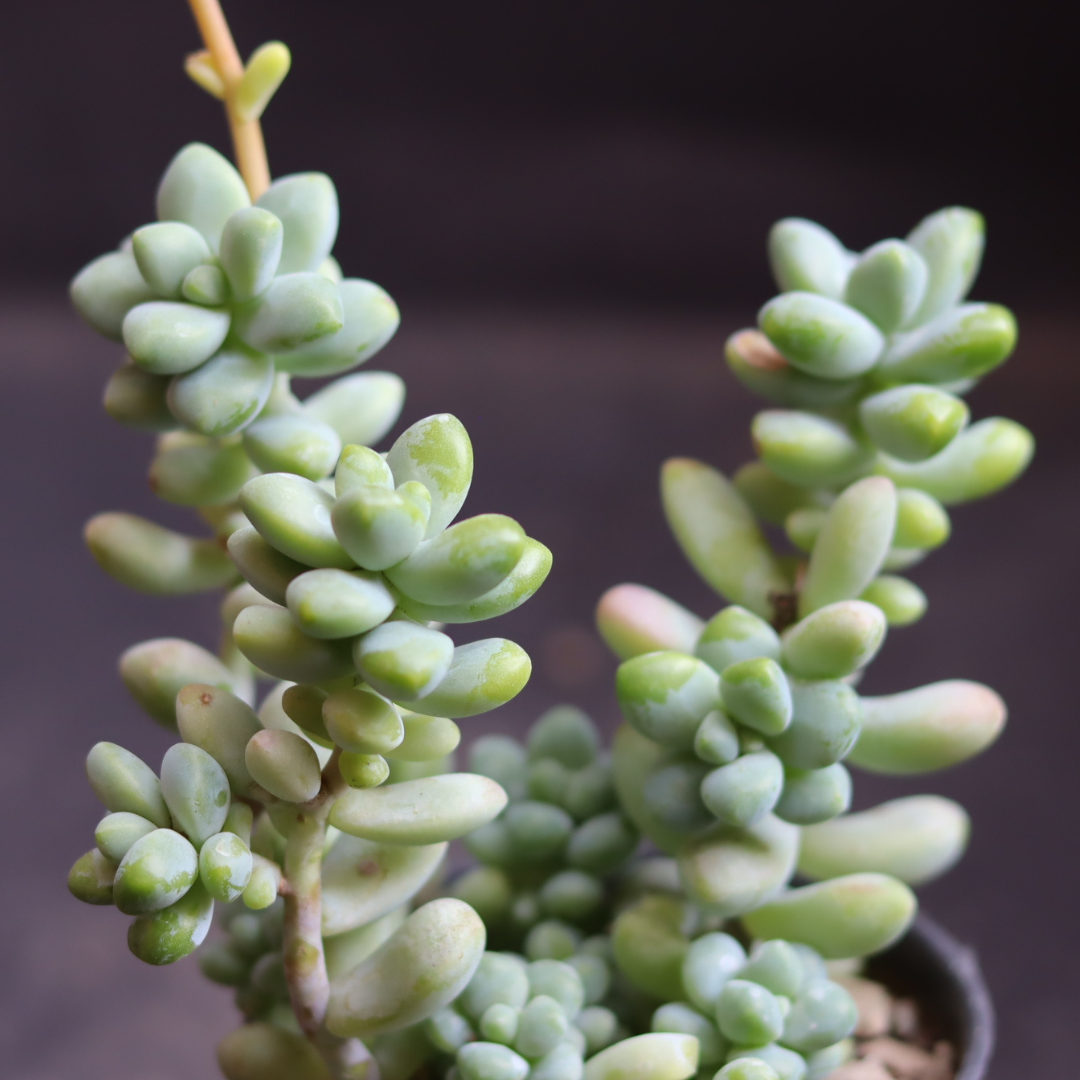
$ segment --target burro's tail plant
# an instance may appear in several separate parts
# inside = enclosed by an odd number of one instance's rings
[[[852,781],[845,763],[893,776],[927,773],[960,763],[990,745],[1005,724],[1005,705],[990,688],[965,680],[944,681],[888,696],[861,696],[855,687],[892,627],[914,623],[927,609],[925,594],[896,572],[913,566],[948,539],[949,507],[991,494],[1017,478],[1033,455],[1032,435],[1010,419],[990,418],[971,424],[963,394],[1011,353],[1017,336],[1014,318],[1003,306],[964,301],[978,269],[984,242],[983,220],[972,210],[951,207],[925,218],[905,240],[887,239],[856,255],[816,223],[792,218],[774,225],[768,244],[780,294],[761,309],[758,328],[735,333],[725,347],[729,367],[746,386],[774,403],[751,424],[757,458],[729,479],[707,464],[679,457],[664,463],[661,484],[664,509],[678,543],[699,574],[731,603],[706,622],[655,590],[629,583],[608,591],[598,607],[598,628],[621,659],[616,689],[626,723],[615,738],[614,774],[625,812],[655,845],[676,858],[682,887],[693,902],[741,921],[749,935],[807,943],[828,959],[858,957],[883,949],[906,931],[917,909],[911,888],[948,870],[965,848],[970,823],[962,806],[933,794],[899,798],[864,812],[848,813]],[[783,530],[795,554],[777,554],[758,521]],[[790,887],[796,871],[813,883]]]
[[[403,408],[403,382],[389,373],[347,374],[300,401],[290,378],[339,375],[366,361],[391,338],[399,323],[396,305],[377,284],[343,276],[331,254],[338,226],[338,197],[328,176],[312,172],[270,180],[258,118],[289,69],[289,51],[279,42],[262,46],[242,65],[217,0],[190,0],[207,49],[188,58],[188,74],[226,106],[240,171],[208,145],[189,144],[169,164],[157,193],[157,218],[80,272],[70,288],[75,307],[96,331],[122,344],[128,356],[106,385],[105,409],[124,425],[159,433],[149,481],[161,499],[196,509],[213,536],[187,537],[125,512],[100,514],[87,525],[86,539],[97,561],[120,582],[152,594],[181,594],[224,588],[222,642],[216,653],[187,641],[167,637],[134,645],[120,659],[122,679],[147,713],[178,736],[157,771],[112,741],[96,743],[86,760],[90,784],[108,811],[68,879],[75,897],[131,915],[128,947],[148,964],[169,964],[196,950],[208,935],[216,903],[229,937],[203,950],[203,969],[213,980],[238,987],[237,1003],[249,1021],[218,1050],[223,1070],[233,1080],[365,1076],[372,1062],[360,1038],[422,1020],[452,1000],[471,977],[485,948],[485,926],[469,906],[455,898],[434,899],[388,928],[383,916],[402,911],[442,864],[449,841],[494,818],[507,802],[506,792],[487,776],[446,771],[461,733],[453,720],[483,713],[516,696],[530,676],[530,659],[514,642],[493,637],[458,646],[439,626],[481,621],[509,611],[531,596],[548,574],[551,554],[510,518],[488,513],[453,524],[470,488],[474,459],[466,430],[453,415],[432,415],[408,427],[384,454],[369,448],[387,434]],[[255,711],[257,679],[276,680]]]

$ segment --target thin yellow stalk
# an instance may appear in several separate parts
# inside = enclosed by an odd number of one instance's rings
[[[188,0],[205,45],[224,84],[226,111],[231,133],[237,165],[253,201],[257,200],[270,185],[270,175],[265,145],[260,123],[257,119],[243,119],[236,109],[236,96],[244,71],[243,63],[218,0]]]

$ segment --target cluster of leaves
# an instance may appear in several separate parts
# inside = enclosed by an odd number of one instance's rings
[[[162,499],[198,510],[213,536],[187,537],[126,513],[101,514],[87,525],[87,543],[102,566],[124,584],[159,595],[226,588],[218,653],[172,637],[136,644],[120,658],[123,681],[150,715],[180,735],[157,772],[117,744],[98,742],[87,759],[89,781],[108,812],[68,880],[76,897],[133,915],[128,944],[147,963],[172,963],[204,943],[218,902],[225,934],[201,952],[204,973],[235,990],[247,1024],[223,1042],[218,1059],[230,1080],[316,1080],[357,1075],[369,1044],[386,1080],[407,1080],[421,1067],[466,1080],[687,1080],[697,1072],[730,1080],[818,1080],[849,1057],[855,1009],[824,963],[879,951],[906,930],[917,908],[910,887],[945,870],[964,850],[968,817],[952,801],[921,795],[851,815],[848,763],[891,774],[926,772],[961,762],[994,741],[1005,707],[989,688],[956,680],[885,697],[860,696],[855,685],[891,626],[913,623],[927,608],[921,589],[897,576],[949,536],[948,505],[988,494],[1014,479],[1031,458],[1031,435],[1007,419],[970,420],[962,395],[1012,351],[1016,324],[1003,307],[963,302],[982,256],[982,218],[958,208],[930,216],[909,235],[853,255],[819,225],[790,219],[775,226],[769,246],[781,293],[726,348],[733,372],[776,404],[752,425],[759,457],[729,481],[706,464],[676,459],[663,468],[664,507],[679,543],[704,579],[732,602],[707,623],[645,586],[619,585],[600,601],[599,629],[622,660],[616,690],[626,721],[607,755],[589,718],[567,706],[544,715],[524,746],[503,735],[477,741],[466,773],[451,772],[461,719],[501,706],[526,685],[530,660],[515,643],[495,637],[457,647],[444,627],[494,618],[528,600],[549,573],[551,554],[510,518],[488,513],[453,524],[472,484],[472,446],[462,424],[444,413],[415,422],[382,454],[370,448],[394,427],[405,397],[400,379],[385,373],[343,374],[381,349],[398,327],[397,307],[376,284],[344,277],[331,255],[339,217],[334,185],[320,173],[281,178],[253,203],[239,173],[211,148],[194,143],[175,157],[158,190],[158,218],[76,276],[71,297],[89,324],[128,353],[106,386],[105,409],[122,423],[159,434],[149,480]],[[265,46],[230,90],[208,53],[193,57],[188,70],[207,89],[256,117],[289,66],[285,47]],[[433,900],[450,842],[461,837],[480,863]],[[754,516],[784,530],[798,554],[778,556]],[[291,377],[343,376],[300,402]],[[256,708],[256,679],[276,681]],[[638,858],[642,836],[663,854]],[[817,883],[790,889],[796,868]]]
[[[489,948],[458,998],[415,1026],[375,1035],[370,1042],[384,1080],[406,1080],[424,1067],[471,1080],[605,1080],[633,1065],[635,1075],[664,1078],[728,1076],[768,1080],[816,1080],[850,1058],[857,1009],[848,992],[830,980],[823,958],[811,947],[774,938],[752,944],[745,928],[684,897],[675,862],[667,857],[641,857],[638,834],[618,803],[611,762],[590,719],[578,709],[564,705],[546,712],[531,728],[525,746],[509,735],[488,735],[476,741],[470,751],[470,770],[499,781],[511,799],[501,816],[468,834],[464,843],[480,864],[451,881],[448,894],[471,905],[485,919]]]
[[[727,342],[727,361],[744,384],[787,408],[760,412],[752,426],[759,459],[737,471],[733,482],[703,462],[675,458],[664,465],[661,484],[665,511],[679,545],[704,579],[732,603],[706,622],[655,590],[628,584],[609,590],[598,607],[598,628],[621,659],[616,689],[626,723],[614,742],[615,778],[625,810],[645,836],[676,859],[687,896],[729,915],[742,915],[753,933],[808,942],[828,957],[875,952],[904,932],[917,908],[909,888],[951,867],[966,845],[970,822],[961,806],[937,796],[904,797],[862,813],[849,813],[852,779],[844,763],[899,776],[956,765],[991,744],[1003,726],[1006,708],[993,690],[956,679],[885,697],[861,696],[855,687],[892,626],[905,626],[923,615],[927,600],[915,584],[886,571],[912,566],[947,538],[951,526],[945,506],[990,494],[1015,479],[1031,458],[1033,439],[1020,425],[996,417],[971,425],[963,394],[1012,351],[1016,330],[1011,314],[996,305],[964,302],[983,249],[982,218],[958,207],[929,216],[904,240],[885,240],[856,256],[818,225],[793,218],[776,224],[769,239],[772,264],[783,293],[761,309],[759,330],[741,330]],[[857,916],[840,934],[825,912],[845,895]],[[797,554],[778,555],[758,521],[782,526]],[[789,890],[796,869],[821,883]],[[801,905],[818,923],[792,926]]]
[[[121,657],[121,677],[144,710],[183,740],[169,748],[158,772],[119,745],[98,742],[86,761],[91,785],[108,812],[68,880],[75,896],[134,915],[128,943],[140,960],[169,964],[201,946],[218,902],[229,937],[208,947],[203,967],[212,978],[237,987],[239,1007],[251,1021],[273,1015],[292,1029],[309,1003],[291,982],[314,946],[316,983],[348,976],[358,964],[355,937],[408,903],[442,862],[449,841],[492,819],[506,806],[505,792],[486,776],[446,772],[446,762],[462,736],[454,719],[486,712],[518,694],[530,675],[530,659],[515,643],[494,637],[458,647],[439,626],[478,622],[509,611],[529,598],[549,573],[551,554],[510,518],[490,513],[453,524],[471,485],[474,459],[468,433],[453,415],[433,415],[407,428],[384,454],[370,449],[395,423],[405,396],[400,379],[385,373],[346,375],[301,402],[291,393],[291,376],[337,374],[367,359],[397,328],[397,309],[377,285],[341,278],[329,253],[337,227],[337,201],[330,179],[314,174],[279,179],[252,208],[237,171],[214,151],[195,144],[172,162],[159,189],[159,220],[80,273],[71,287],[77,308],[97,330],[124,342],[129,357],[106,387],[106,410],[127,424],[160,432],[150,478],[162,498],[197,509],[215,535],[190,538],[128,514],[99,514],[87,527],[87,543],[102,566],[123,583],[150,593],[173,594],[229,587],[221,608],[223,635],[217,654],[182,639],[162,638],[134,645]],[[430,913],[452,938],[483,947],[483,924],[465,904],[447,900]],[[336,1020],[316,1018],[314,1028],[349,1028],[364,1011],[344,985],[333,997]],[[255,711],[258,679],[275,680]],[[415,944],[420,953],[430,946],[430,925]],[[333,942],[322,970],[321,933]]]

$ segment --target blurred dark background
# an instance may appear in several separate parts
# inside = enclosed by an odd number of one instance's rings
[[[959,869],[921,892],[926,908],[980,952],[1002,1019],[994,1079],[1072,1080],[1079,1051],[1075,660],[1078,365],[1075,40],[1065,5],[892,4],[545,3],[234,0],[225,7],[243,54],[276,37],[291,45],[295,66],[265,119],[274,173],[320,168],[335,177],[344,206],[338,254],[347,272],[379,280],[403,306],[403,330],[372,366],[400,372],[410,386],[403,425],[434,411],[455,411],[471,430],[479,463],[468,512],[509,512],[556,552],[555,572],[532,603],[488,629],[523,642],[537,669],[522,697],[492,717],[466,722],[467,733],[524,725],[550,703],[575,699],[613,727],[612,663],[591,631],[591,609],[606,586],[629,579],[658,586],[707,617],[720,605],[684,564],[661,519],[655,473],[664,456],[690,453],[731,471],[751,455],[746,427],[757,406],[723,370],[721,345],[771,294],[763,242],[770,222],[791,213],[822,220],[853,249],[906,231],[930,210],[960,202],[988,215],[990,243],[976,295],[1016,307],[1023,331],[1016,357],[970,397],[975,415],[1009,414],[1037,432],[1040,453],[1016,488],[954,513],[954,540],[911,574],[932,597],[927,619],[892,636],[865,687],[883,693],[949,676],[985,680],[1007,697],[1013,719],[987,756],[945,774],[899,782],[857,776],[859,806],[919,790],[960,798],[975,819],[971,850]],[[227,993],[202,983],[192,960],[156,972],[127,955],[122,916],[77,905],[62,886],[70,862],[88,847],[97,812],[80,761],[97,738],[118,740],[155,763],[171,740],[138,713],[115,676],[115,656],[134,640],[173,634],[212,644],[217,625],[213,599],[159,600],[130,595],[96,569],[78,538],[82,522],[99,509],[129,509],[189,529],[189,515],[153,501],[144,482],[151,441],[110,424],[97,407],[102,382],[120,356],[70,315],[62,290],[75,270],[152,216],[153,188],[172,153],[194,138],[228,149],[220,107],[185,79],[179,62],[200,44],[184,2],[42,0],[6,9],[0,46],[0,376],[5,707],[0,806],[7,823],[0,942],[0,1056],[18,1080],[210,1080],[213,1042],[235,1023]]]

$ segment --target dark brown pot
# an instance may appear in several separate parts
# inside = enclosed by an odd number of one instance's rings
[[[986,1080],[995,1040],[995,1020],[992,1002],[974,951],[961,943],[928,916],[920,915],[909,933],[895,945],[870,961],[867,973],[893,990],[919,1001],[925,1021],[934,1037],[947,1039],[958,1049],[960,1064],[955,1080]]]

